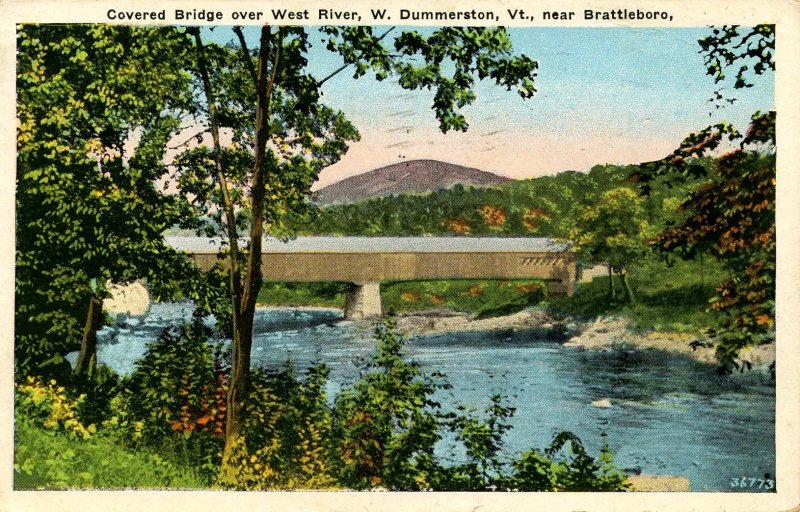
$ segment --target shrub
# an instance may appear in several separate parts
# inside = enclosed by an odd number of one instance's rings
[[[18,385],[16,391],[15,414],[24,417],[40,422],[45,429],[62,432],[74,438],[85,439],[90,437],[96,430],[95,424],[84,425],[80,420],[76,412],[86,396],[82,395],[75,399],[68,399],[64,386],[58,386],[55,379],[45,383],[38,377],[28,377],[25,383]]]
[[[330,403],[325,391],[328,372],[324,365],[310,367],[302,378],[296,376],[290,364],[281,372],[254,371],[251,378],[242,433],[224,474],[220,474],[226,398],[225,359],[221,347],[210,344],[200,321],[162,334],[148,349],[130,377],[122,380],[107,407],[107,416],[100,429],[83,424],[79,415],[85,395],[70,400],[63,387],[32,378],[17,387],[17,428],[15,474],[18,487],[186,487],[218,485],[225,488],[248,490],[345,488],[362,489],[480,491],[493,490],[614,490],[624,488],[624,477],[614,468],[611,454],[604,442],[599,458],[591,458],[575,435],[562,432],[545,451],[528,450],[509,465],[500,457],[513,408],[504,404],[503,396],[494,396],[483,412],[462,406],[445,413],[433,395],[449,386],[440,373],[425,374],[417,363],[403,356],[406,339],[396,331],[395,319],[389,317],[376,330],[376,354],[366,362],[359,380]],[[435,448],[445,436],[460,444],[468,460],[448,467],[435,457]],[[96,384],[102,389],[115,378]],[[191,468],[184,476],[180,468]]]
[[[533,450],[525,453],[509,467],[500,460],[504,436],[511,427],[508,422],[515,410],[503,403],[503,397],[495,395],[482,415],[460,405],[455,412],[444,412],[432,396],[437,390],[449,387],[440,373],[426,376],[415,362],[405,360],[401,354],[406,340],[397,333],[394,319],[390,317],[376,330],[377,350],[375,357],[363,370],[361,379],[350,389],[343,391],[335,402],[333,424],[334,463],[337,475],[345,487],[359,489],[381,487],[396,490],[484,491],[489,490],[620,490],[625,487],[624,476],[615,469],[612,455],[605,443],[597,460],[589,456],[578,438],[569,432],[560,433],[544,452]],[[434,448],[446,432],[461,443],[467,456],[467,462],[450,466],[442,466],[434,455]],[[567,456],[560,453],[567,443],[571,449]]]
[[[177,329],[166,329],[154,343],[148,345],[145,355],[136,364],[134,371],[123,384],[130,394],[127,404],[134,418],[144,421],[147,428],[145,434],[158,438],[171,431],[187,433],[197,430],[203,431],[210,430],[220,435],[224,432],[224,422],[220,427],[218,414],[224,410],[224,404],[219,404],[220,396],[225,394],[224,366],[220,360],[215,360],[207,330],[198,318],[191,323]]]
[[[562,491],[619,491],[628,488],[625,475],[616,469],[613,463],[613,457],[604,438],[599,456],[595,459],[588,455],[582,443],[574,434],[564,431],[557,435],[551,444],[544,451],[532,450],[524,452],[512,463],[513,473],[504,484],[507,488],[522,491],[539,491],[543,490]],[[568,445],[570,450],[563,453]]]
[[[132,374],[121,383],[121,389],[112,406],[114,428],[127,431],[134,446],[157,448],[169,454],[172,462],[191,464],[211,483],[216,478],[220,464],[225,426],[225,408],[227,389],[227,366],[221,345],[208,342],[209,331],[198,316],[192,322],[179,329],[167,329],[150,345],[142,359],[138,361]]]
[[[496,292],[486,299],[475,312],[476,318],[487,318],[511,314],[518,312],[530,306],[537,304],[545,299],[545,289],[540,283],[520,284],[512,286],[508,283],[502,286],[498,286]]]
[[[117,416],[105,421],[99,430],[94,423],[86,424],[82,419],[80,411],[93,409],[84,394],[70,399],[65,388],[52,380],[46,383],[37,377],[28,377],[16,390],[15,427],[15,460],[14,467],[15,489],[40,488],[144,487],[198,487],[202,484],[193,471],[186,468],[180,470],[160,456],[150,452],[131,453],[125,447],[128,432],[113,427],[119,426]]]
[[[78,404],[78,414],[85,422],[100,424],[109,417],[112,399],[119,393],[120,377],[106,365],[98,365],[90,370],[88,374],[71,375],[69,381],[71,393],[84,395],[85,399]]]
[[[64,432],[43,428],[37,419],[28,417],[26,412],[18,411],[16,417],[15,440],[14,489],[117,488],[196,488],[208,485],[191,466],[173,464],[160,455],[146,450],[131,451],[125,447],[124,438],[97,434],[85,439],[68,435]]]
[[[449,416],[448,427],[463,444],[469,462],[451,467],[445,472],[446,478],[442,483],[447,490],[478,491],[494,490],[500,487],[504,468],[499,456],[504,443],[504,434],[512,428],[507,421],[513,416],[515,409],[504,405],[501,395],[492,395],[490,404],[484,412],[486,419],[482,419],[474,410],[461,406],[457,407],[458,413]]]
[[[228,471],[219,483],[226,488],[253,490],[282,489],[318,489],[335,487],[336,481],[330,467],[330,442],[331,416],[325,392],[327,369],[323,366],[314,366],[307,371],[305,380],[297,379],[290,365],[285,371],[271,374],[261,371],[254,371],[251,380],[251,390],[246,403],[243,441],[235,448],[235,456],[231,458]]]
[[[390,317],[376,330],[377,352],[373,361],[367,363],[360,380],[350,389],[343,391],[337,398],[334,409],[333,428],[333,442],[336,449],[335,465],[342,485],[350,488],[361,489],[379,486],[391,489],[417,490],[430,488],[439,468],[434,459],[434,446],[439,441],[441,421],[438,415],[439,404],[432,400],[431,395],[444,384],[422,374],[417,364],[403,359],[402,351],[405,341],[396,331],[394,319]]]

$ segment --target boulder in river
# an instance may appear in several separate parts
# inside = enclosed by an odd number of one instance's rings
[[[599,317],[596,321],[590,324],[579,334],[568,340],[563,346],[597,350],[598,349],[611,349],[621,345],[627,345],[631,343],[631,335],[628,329],[628,322],[625,318],[615,317],[607,318]]]
[[[147,289],[141,282],[134,282],[126,285],[114,284],[109,282],[107,284],[110,295],[103,303],[103,309],[112,315],[123,314],[133,316],[137,316],[146,314],[150,306],[150,297]]]
[[[599,399],[593,400],[591,403],[592,406],[602,408],[608,408],[612,406],[611,400],[608,398],[601,398]]]

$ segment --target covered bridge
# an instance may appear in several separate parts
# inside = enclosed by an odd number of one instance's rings
[[[304,282],[335,281],[351,283],[344,315],[350,319],[372,318],[381,315],[380,281],[393,280],[467,279],[522,279],[537,278],[546,281],[549,294],[572,294],[576,275],[575,256],[566,245],[543,238],[469,237],[311,237],[295,238],[287,242],[266,238],[263,245],[262,270],[265,281],[284,282]],[[220,261],[217,256],[221,240],[210,238],[171,236],[166,239],[170,245],[189,254],[202,270],[207,270]]]

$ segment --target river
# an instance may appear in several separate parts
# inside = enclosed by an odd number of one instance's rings
[[[645,473],[687,476],[694,491],[729,491],[732,477],[775,478],[775,388],[767,377],[755,372],[725,377],[716,376],[711,368],[685,358],[657,352],[596,352],[564,347],[557,343],[537,338],[531,330],[443,333],[410,338],[406,355],[420,363],[425,371],[441,371],[453,387],[438,397],[447,408],[459,403],[481,407],[487,405],[492,394],[507,396],[506,404],[516,408],[503,452],[507,458],[529,447],[545,447],[560,430],[570,430],[581,438],[591,454],[598,454],[603,432],[620,468],[635,468]],[[358,378],[358,361],[373,353],[372,326],[342,321],[339,310],[258,309],[252,364],[273,369],[281,368],[289,359],[299,371],[316,362],[325,362],[330,370],[328,391],[332,395]],[[127,374],[144,352],[146,343],[155,339],[163,328],[190,318],[190,304],[154,304],[145,317],[124,319],[118,326],[103,329],[99,334],[98,361]],[[607,399],[611,407],[593,407],[592,401]],[[459,458],[443,448],[443,456]]]

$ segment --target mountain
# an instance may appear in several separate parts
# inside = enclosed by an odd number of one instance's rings
[[[351,203],[381,197],[406,193],[421,193],[450,188],[457,184],[480,186],[494,185],[507,182],[511,179],[477,169],[435,160],[412,160],[386,166],[358,175],[350,177],[316,191],[314,200],[320,205]]]

